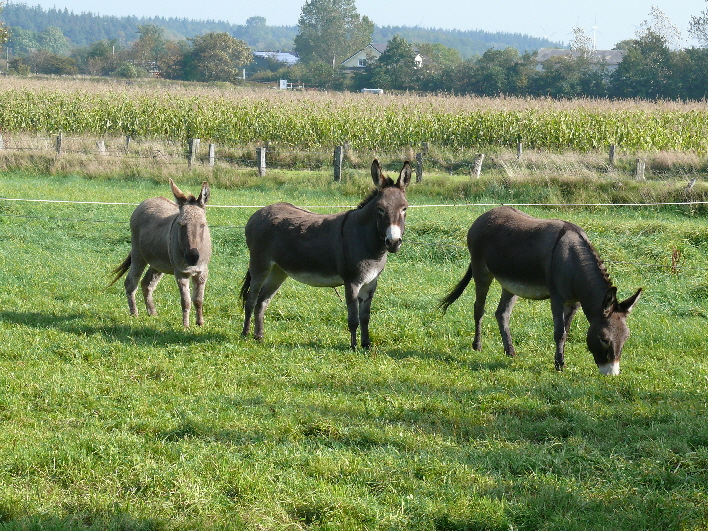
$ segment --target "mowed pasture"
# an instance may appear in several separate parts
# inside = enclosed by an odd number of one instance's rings
[[[708,226],[701,206],[521,207],[532,215],[563,218],[583,226],[604,260],[622,299],[644,286],[644,295],[628,321],[632,334],[624,349],[620,376],[601,377],[585,345],[586,319],[578,314],[566,347],[566,371],[554,371],[552,321],[548,302],[519,301],[511,323],[519,357],[506,359],[493,315],[499,292],[495,284],[489,296],[481,353],[471,350],[473,290],[469,289],[443,318],[434,306],[468,267],[465,234],[472,221],[487,208],[458,198],[455,184],[435,175],[410,187],[407,231],[401,252],[390,256],[372,306],[372,350],[350,350],[342,292],[287,281],[268,309],[264,342],[241,338],[242,312],[237,293],[248,262],[242,227],[256,206],[284,199],[325,213],[358,203],[371,183],[363,169],[336,185],[329,175],[282,178],[270,186],[254,179],[229,189],[213,183],[208,211],[214,250],[205,300],[205,326],[183,329],[175,279],[166,276],[154,294],[159,316],[140,315],[130,318],[121,282],[107,289],[111,271],[131,248],[127,221],[135,205],[147,197],[170,194],[166,179],[97,180],[16,173],[0,175],[0,198],[70,200],[66,203],[0,201],[0,529],[167,529],[633,530],[700,530],[708,526],[708,364],[705,347],[708,306]],[[173,177],[182,190],[198,193],[202,175]],[[489,181],[487,190],[513,190],[523,198],[523,183]],[[578,179],[578,189],[598,183]]]

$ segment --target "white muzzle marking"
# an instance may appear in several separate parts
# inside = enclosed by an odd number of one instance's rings
[[[386,240],[392,243],[396,242],[400,240],[402,235],[400,227],[396,225],[390,225],[387,230],[386,235]]]
[[[620,373],[620,362],[615,362],[602,365],[598,365],[599,372],[605,376],[614,376]]]

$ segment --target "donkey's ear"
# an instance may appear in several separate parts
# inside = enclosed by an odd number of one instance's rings
[[[197,199],[197,204],[203,207],[206,205],[210,198],[210,189],[208,184],[205,180],[202,184],[201,191]]]
[[[173,194],[178,204],[181,205],[187,202],[188,198],[176,185],[170,177],[169,181]]]
[[[637,292],[624,301],[623,301],[618,304],[619,310],[627,314],[629,314],[639,299],[642,292],[642,288],[639,288]]]
[[[615,308],[617,301],[616,297],[617,288],[613,286],[608,289],[605,295],[602,304],[602,311],[604,317],[609,317]]]
[[[396,184],[400,189],[405,190],[411,181],[412,172],[411,165],[409,161],[405,161]]]
[[[386,179],[383,174],[380,167],[378,160],[374,159],[372,163],[371,169],[371,173],[372,179],[374,183],[377,188],[382,188],[384,183]]]

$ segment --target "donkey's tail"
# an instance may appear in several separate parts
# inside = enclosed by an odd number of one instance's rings
[[[450,305],[452,305],[462,294],[466,288],[473,276],[472,269],[472,265],[471,262],[464,276],[452,290],[439,302],[438,307],[444,314]]]
[[[110,273],[115,275],[108,285],[108,286],[112,286],[120,277],[128,271],[131,265],[132,261],[132,253],[129,253],[126,259],[117,267]]]
[[[250,287],[251,283],[251,279],[250,270],[247,271],[244,277],[243,282],[240,289],[240,297],[242,305],[245,305],[246,300]]]

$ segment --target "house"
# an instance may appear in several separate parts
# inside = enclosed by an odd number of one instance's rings
[[[256,51],[252,53],[255,59],[267,59],[283,63],[286,66],[291,66],[297,63],[300,59],[295,55],[289,52],[271,51]]]
[[[372,43],[339,64],[346,72],[354,72],[363,70],[367,66],[369,61],[375,61],[387,49],[387,44]],[[414,45],[413,49],[415,56],[414,60],[417,68],[422,67],[423,59],[418,50]]]
[[[544,71],[543,63],[551,59],[559,57],[576,58],[580,56],[582,52],[566,49],[546,48],[542,48],[537,52],[536,63],[536,71]],[[622,59],[625,52],[622,50],[592,50],[590,53],[590,59],[599,64],[604,62],[610,71],[616,69]]]

